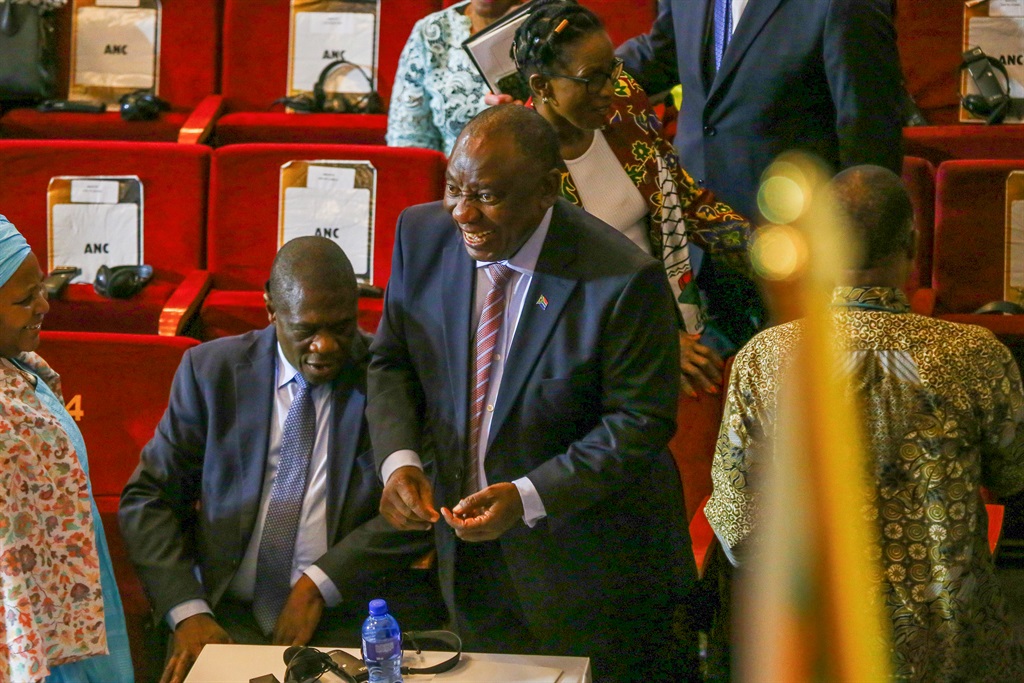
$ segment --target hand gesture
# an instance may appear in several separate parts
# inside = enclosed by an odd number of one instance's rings
[[[452,510],[442,507],[441,511],[447,523],[453,528],[460,539],[472,542],[477,542],[493,540],[498,538],[522,518],[524,511],[522,500],[517,487],[513,484],[505,482],[492,485],[460,501]]]
[[[522,105],[523,101],[514,99],[511,95],[503,94],[488,93],[484,95],[484,103],[489,106],[493,106],[512,103]]]
[[[286,602],[278,618],[272,637],[272,645],[306,645],[311,639],[318,626],[326,604],[315,582],[303,573],[292,589]]]
[[[173,649],[165,667],[159,683],[182,683],[204,646],[209,643],[231,643],[232,639],[209,613],[201,613],[187,618],[178,623],[173,634]]]
[[[722,374],[724,363],[720,356],[712,349],[699,343],[699,335],[680,333],[680,383],[682,391],[692,397],[697,397],[696,387],[714,395],[719,393],[722,380]]]
[[[385,485],[379,508],[381,515],[396,529],[407,531],[418,530],[429,530],[440,517],[433,505],[433,494],[429,480],[420,468],[412,466],[404,466],[394,471]]]

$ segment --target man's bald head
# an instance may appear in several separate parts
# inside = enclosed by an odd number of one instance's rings
[[[561,166],[558,137],[552,126],[539,114],[532,109],[520,105],[506,104],[486,109],[476,116],[464,127],[453,148],[452,156],[469,141],[484,138],[511,139],[520,154],[537,165],[538,173],[542,174]]]
[[[847,215],[851,241],[860,246],[859,258],[853,267],[862,270],[875,268],[894,256],[912,256],[911,250],[914,243],[913,206],[901,178],[888,169],[876,166],[863,165],[847,169],[838,174],[832,181],[833,192],[840,209]]]
[[[353,266],[344,252],[335,242],[323,237],[309,236],[294,239],[286,243],[278,252],[274,260],[267,285],[267,293],[278,306],[291,306],[298,300],[300,291],[313,289],[329,291],[351,296],[353,301],[359,296]]]

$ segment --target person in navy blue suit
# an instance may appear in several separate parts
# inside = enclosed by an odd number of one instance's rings
[[[675,429],[679,358],[677,324],[663,267],[613,228],[559,197],[558,141],[552,128],[535,110],[505,104],[479,113],[458,137],[448,167],[444,201],[407,208],[397,226],[392,272],[370,366],[368,420],[383,482],[381,514],[400,530],[434,529],[442,593],[467,650],[590,656],[596,681],[683,681],[694,672],[683,665],[684,642],[671,630],[674,612],[696,579],[677,469],[666,447]]]
[[[357,286],[350,262],[337,244],[323,237],[303,237],[286,243],[276,256],[264,296],[271,325],[264,329],[205,343],[186,352],[173,381],[168,407],[122,495],[119,518],[127,548],[159,621],[165,621],[173,633],[163,681],[182,681],[205,643],[357,645],[368,600],[385,596],[406,627],[431,626],[431,587],[407,568],[433,546],[428,533],[396,531],[376,514],[382,490],[377,478],[364,415],[369,338],[357,329]],[[284,575],[269,578],[263,543],[274,546],[275,518],[269,511],[276,491],[275,480],[285,471],[290,412],[304,385],[315,412],[304,451],[308,462],[299,515],[293,519],[294,544],[288,545]],[[266,578],[279,580],[281,605],[268,630],[259,622],[255,603]]]
[[[901,174],[902,156],[902,80],[890,0],[659,0],[659,12],[651,31],[620,46],[618,52],[627,70],[649,94],[660,93],[682,83],[682,99],[675,140],[681,162],[700,184],[705,185],[744,216],[758,216],[757,192],[762,172],[781,153],[795,148],[814,153],[837,170],[860,164],[876,164]]]

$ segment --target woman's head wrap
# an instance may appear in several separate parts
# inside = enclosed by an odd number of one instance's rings
[[[31,252],[31,249],[23,236],[7,218],[0,214],[0,287],[7,283]]]

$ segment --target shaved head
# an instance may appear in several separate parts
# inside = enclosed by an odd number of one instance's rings
[[[286,243],[278,252],[274,260],[267,285],[267,293],[278,306],[292,306],[298,301],[300,292],[311,290],[324,290],[349,295],[354,299],[359,295],[352,265],[345,253],[336,243],[324,237],[309,236],[294,239]]]
[[[837,203],[848,219],[851,240],[862,247],[860,257],[853,267],[866,270],[877,266],[893,255],[907,255],[914,242],[913,208],[908,194],[900,177],[888,169],[876,166],[864,165],[846,169],[834,177],[832,187]]]

